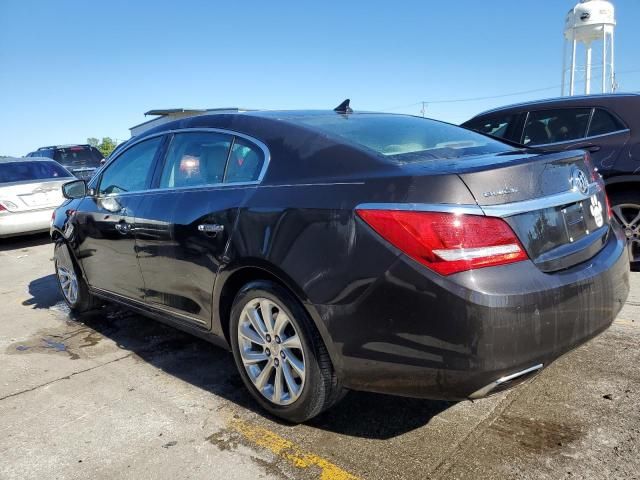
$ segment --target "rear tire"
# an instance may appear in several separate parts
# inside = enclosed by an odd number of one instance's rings
[[[102,304],[95,296],[91,294],[80,270],[71,254],[66,243],[62,241],[58,241],[54,248],[54,262],[58,286],[65,302],[73,313],[79,314],[96,309]]]
[[[230,325],[230,339],[235,362],[244,384],[257,402],[271,414],[293,423],[300,423],[314,417],[334,404],[343,397],[343,390],[338,381],[325,346],[315,326],[302,306],[286,289],[270,281],[255,281],[244,286],[236,296],[231,312]]]
[[[637,269],[640,267],[640,193],[631,191],[619,191],[609,195],[612,210],[614,215],[614,219],[621,227],[624,231],[627,238],[629,249],[630,263],[632,268]]]

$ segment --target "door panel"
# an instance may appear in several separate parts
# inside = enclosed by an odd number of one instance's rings
[[[137,220],[138,227],[136,232],[140,266],[145,282],[145,300],[180,314],[186,315],[204,326],[210,326],[213,288],[218,270],[223,263],[227,244],[234,227],[239,209],[252,187],[214,187],[184,191],[175,191],[146,196],[141,206]]]
[[[155,137],[136,144],[121,153],[103,172],[97,184],[96,194],[83,199],[75,216],[77,229],[79,258],[90,286],[135,299],[143,299],[144,285],[137,258],[135,236],[135,218],[143,197],[142,193],[149,187],[164,137]]]
[[[224,133],[203,131],[176,133],[170,143],[162,170],[157,175],[158,190],[145,194],[137,219],[138,227],[136,233],[139,263],[144,280],[146,301],[181,315],[203,327],[210,327],[212,315],[212,295],[217,272],[223,263],[228,241],[233,230],[239,209],[256,186],[245,185],[256,181],[264,161],[264,153],[249,142]]]
[[[143,283],[136,256],[134,229],[135,213],[142,197],[134,195],[123,195],[103,198],[88,197],[83,200],[76,215],[76,225],[79,242],[78,254],[88,282],[91,286],[136,299],[142,299]]]

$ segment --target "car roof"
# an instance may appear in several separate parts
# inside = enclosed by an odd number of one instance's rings
[[[5,157],[0,159],[0,163],[8,163],[31,162],[36,161],[47,162],[53,162],[53,160],[49,158],[43,157]]]
[[[523,102],[499,107],[482,112],[472,118],[480,117],[489,114],[503,111],[516,110],[526,107],[537,106],[551,106],[561,104],[582,104],[588,102],[600,105],[632,99],[636,99],[640,100],[640,94],[636,93],[618,93],[614,94],[602,94],[584,95],[568,97],[559,97]]]
[[[77,147],[84,147],[91,148],[91,145],[87,144],[65,144],[63,145],[55,145],[51,146],[39,147],[36,151],[40,150],[55,149],[59,149]]]

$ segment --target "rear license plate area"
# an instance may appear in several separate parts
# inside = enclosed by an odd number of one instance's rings
[[[585,213],[586,213],[583,206],[583,201],[563,208],[561,209],[561,213],[567,237],[569,242],[573,242],[581,238],[589,233],[589,230]]]

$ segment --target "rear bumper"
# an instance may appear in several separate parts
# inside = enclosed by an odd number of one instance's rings
[[[339,359],[337,370],[347,388],[418,397],[456,400],[481,396],[494,390],[491,386],[499,379],[511,377],[541,364],[545,366],[563,354],[584,343],[610,326],[626,300],[629,290],[629,270],[626,244],[620,232],[610,234],[605,246],[593,259],[566,270],[551,274],[543,273],[529,261],[498,267],[465,272],[446,278],[435,275],[403,256],[372,286],[353,302],[347,305],[315,306],[333,342],[334,356]],[[517,379],[511,379],[502,386],[510,386]]]
[[[48,231],[50,226],[51,218],[54,208],[50,208],[36,211],[4,214],[0,215],[0,238],[14,236],[24,234],[42,232]]]

